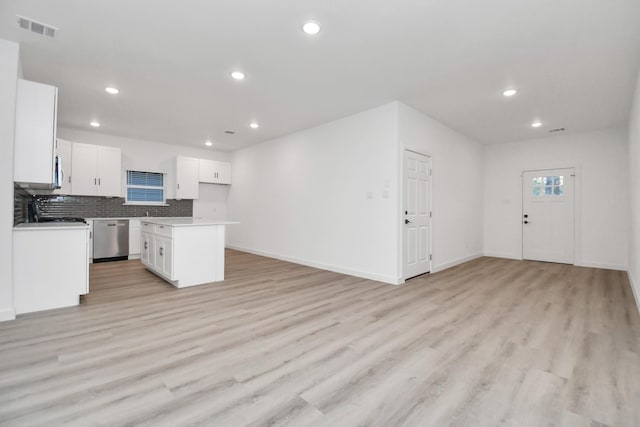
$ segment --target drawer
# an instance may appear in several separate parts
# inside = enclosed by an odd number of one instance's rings
[[[152,233],[154,232],[154,224],[149,223],[145,222],[142,222],[141,225],[141,230],[145,232]]]
[[[173,227],[166,225],[160,225],[156,224],[154,230],[155,234],[162,236],[171,237],[172,237],[172,235]]]

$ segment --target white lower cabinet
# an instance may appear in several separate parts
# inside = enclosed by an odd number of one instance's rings
[[[85,225],[47,225],[37,224],[22,224],[14,228],[13,239],[14,303],[16,314],[26,313],[78,305],[80,295],[89,293],[88,244],[88,229]]]
[[[141,260],[145,267],[169,282],[179,288],[224,280],[224,259],[225,225],[216,223],[209,224],[202,226],[192,226],[170,225],[171,220],[150,220],[150,222],[142,221],[141,228]]]
[[[154,266],[161,274],[174,281],[173,271],[174,273],[173,264],[173,240],[165,237],[155,236],[155,245],[154,245],[156,253]]]
[[[141,260],[144,265],[155,272],[171,280],[174,280],[173,255],[173,239],[142,231],[141,234]]]
[[[129,259],[138,259],[141,255],[141,224],[140,220],[130,219],[129,222]]]

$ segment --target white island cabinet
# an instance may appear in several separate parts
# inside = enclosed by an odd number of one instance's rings
[[[238,222],[209,220],[194,218],[155,218],[141,221],[141,261],[147,268],[178,288],[192,286],[224,280],[225,240],[225,225],[237,224]]]

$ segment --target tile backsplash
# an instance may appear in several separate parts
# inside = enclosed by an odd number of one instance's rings
[[[28,215],[28,202],[32,196],[28,192],[17,185],[14,184],[14,225],[16,225],[27,221]]]
[[[169,199],[166,202],[169,206],[162,206],[124,205],[125,198],[111,198],[87,196],[37,195],[33,196],[36,202],[40,217],[71,217],[94,218],[135,217],[142,217],[148,215],[154,217],[193,217],[193,201]]]

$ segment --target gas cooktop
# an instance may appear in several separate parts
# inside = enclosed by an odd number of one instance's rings
[[[76,217],[40,217],[42,218],[38,218],[37,222],[81,222],[85,222],[84,218]]]

